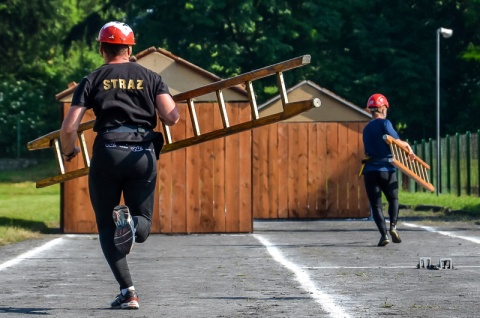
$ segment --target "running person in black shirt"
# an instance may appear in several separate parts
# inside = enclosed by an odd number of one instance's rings
[[[160,75],[136,63],[130,61],[132,47],[135,43],[133,31],[128,25],[118,22],[109,22],[103,26],[99,33],[100,51],[105,63],[82,80],[76,88],[69,111],[63,122],[60,137],[63,155],[68,162],[76,157],[80,150],[75,144],[78,127],[87,109],[92,109],[96,117],[93,129],[97,134],[94,142],[88,181],[91,202],[95,213],[100,243],[104,255],[120,287],[120,293],[111,304],[112,308],[133,309],[139,308],[138,297],[134,287],[126,257],[133,247],[134,242],[143,243],[149,236],[152,218],[157,172],[157,161],[163,141],[162,134],[153,131],[157,123],[157,114],[162,122],[168,125],[174,125],[179,119],[180,115],[177,107]],[[119,205],[122,193],[126,205]]]

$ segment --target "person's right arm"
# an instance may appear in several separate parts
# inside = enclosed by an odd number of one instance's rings
[[[76,140],[78,128],[85,113],[87,109],[86,107],[78,106],[71,106],[62,124],[60,132],[60,141],[63,154],[68,162],[72,160],[80,152],[80,148],[74,144]]]
[[[389,120],[385,120],[385,127],[386,133],[393,137],[396,141],[409,150],[409,159],[414,161],[415,155],[412,148],[411,147],[408,143],[408,142],[401,140],[398,134],[393,127],[390,121]]]
[[[411,147],[407,142],[400,139],[396,139],[396,141],[400,143],[402,145],[409,150],[409,158],[410,160],[414,160],[415,156],[415,155],[412,148]]]

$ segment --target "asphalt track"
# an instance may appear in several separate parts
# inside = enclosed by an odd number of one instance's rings
[[[476,224],[441,223],[431,228],[416,222],[400,222],[399,228],[403,243],[376,247],[379,237],[373,221],[255,221],[253,234],[235,235],[152,235],[146,243],[136,245],[129,261],[140,300],[140,310],[109,310],[109,304],[118,291],[116,284],[102,256],[97,238],[93,235],[58,235],[11,245],[0,248],[0,317],[241,317],[479,317],[480,236]],[[430,258],[433,265],[439,264],[440,259],[451,259],[450,268],[435,269],[417,268],[420,258]]]

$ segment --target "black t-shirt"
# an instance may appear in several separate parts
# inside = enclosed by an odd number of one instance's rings
[[[92,108],[96,117],[96,121],[93,130],[97,132],[107,128],[112,128],[124,125],[129,125],[140,126],[153,129],[156,126],[157,120],[155,109],[155,99],[158,94],[170,94],[168,87],[162,80],[160,75],[134,62],[126,62],[128,63],[110,64],[105,64],[100,67],[81,80],[74,93],[72,101],[72,105]]]

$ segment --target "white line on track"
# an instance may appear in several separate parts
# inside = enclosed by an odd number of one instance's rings
[[[307,266],[303,267],[299,267],[299,268],[304,269],[402,269],[415,268],[417,267],[407,266],[315,266],[313,267]]]
[[[273,259],[285,267],[295,274],[297,280],[301,285],[303,289],[310,293],[317,303],[319,303],[326,312],[330,314],[331,317],[342,317],[346,318],[351,317],[338,306],[335,303],[331,297],[317,288],[314,282],[310,278],[307,272],[301,267],[285,258],[279,249],[262,236],[257,234],[252,235],[265,246]]]
[[[15,258],[0,264],[0,271],[13,266],[16,265],[22,261],[26,259],[31,258],[39,253],[43,252],[43,251],[47,250],[63,241],[63,237],[60,237],[49,241],[42,245],[38,247],[20,255]]]
[[[433,233],[436,233],[454,238],[457,238],[469,241],[478,244],[480,244],[480,240],[479,238],[466,236],[457,235],[451,232],[445,231],[440,231],[435,229],[435,228],[427,226],[423,226],[410,223],[402,222],[403,225],[410,227],[420,228]]]
[[[362,267],[355,267],[335,266],[320,266],[318,267],[300,267],[298,268],[305,269],[417,269],[417,267],[413,266],[382,266]],[[466,266],[455,266],[455,268],[480,268],[480,265],[474,265],[470,266],[468,265]]]

